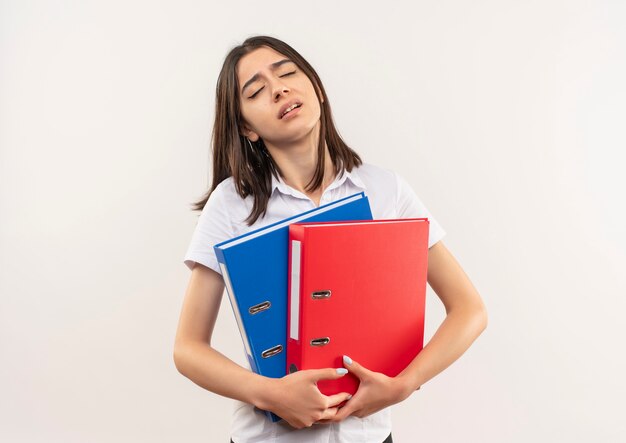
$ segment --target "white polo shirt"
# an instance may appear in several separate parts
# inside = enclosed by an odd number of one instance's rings
[[[260,218],[250,227],[244,222],[252,210],[253,196],[243,199],[237,194],[233,178],[229,177],[220,183],[213,192],[202,211],[184,259],[185,264],[192,270],[196,262],[208,267],[221,274],[213,248],[215,244],[315,208],[315,203],[306,195],[284,183],[282,179],[272,178],[272,191],[265,216]],[[364,442],[381,443],[391,432],[390,407],[363,418],[351,416],[338,423],[321,424],[299,430],[291,427],[283,420],[274,424],[264,414],[249,404],[235,400],[231,427],[231,437],[234,443],[268,442],[277,443],[336,443]],[[322,193],[320,206],[363,191],[368,197],[373,219],[414,218],[426,217],[430,220],[428,247],[432,246],[444,237],[445,232],[404,179],[393,171],[366,163],[337,177]]]

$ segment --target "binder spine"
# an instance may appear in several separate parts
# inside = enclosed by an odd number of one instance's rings
[[[227,291],[232,309],[235,316],[236,320],[245,349],[248,361],[252,370],[256,373],[258,373],[258,366],[255,359],[250,341],[245,331],[245,327],[235,295],[225,258],[223,252],[219,249],[215,247],[216,256],[220,267]]]
[[[301,306],[301,270],[303,254],[301,233],[304,231],[295,224],[289,226],[289,253],[288,302],[287,367],[286,369],[288,374],[298,371],[302,368],[302,340],[301,333],[302,329],[301,318],[302,307]]]

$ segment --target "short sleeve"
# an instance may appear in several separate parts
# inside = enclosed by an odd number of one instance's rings
[[[211,194],[200,215],[189,246],[184,258],[184,263],[191,271],[197,262],[217,272],[221,275],[221,270],[216,257],[213,247],[214,245],[233,237],[233,227],[228,211],[228,205],[223,186],[218,186]]]
[[[428,218],[429,222],[429,233],[428,248],[432,247],[446,235],[445,231],[418,197],[406,180],[395,172],[396,177],[397,187],[396,202],[397,214],[398,218]]]

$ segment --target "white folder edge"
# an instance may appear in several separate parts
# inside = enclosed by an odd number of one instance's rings
[[[291,277],[290,300],[291,305],[290,314],[290,339],[299,340],[299,315],[300,293],[300,278],[301,246],[301,242],[297,240],[292,240],[291,247]]]

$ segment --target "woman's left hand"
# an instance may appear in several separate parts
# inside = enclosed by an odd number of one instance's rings
[[[365,417],[396,403],[400,402],[409,396],[412,391],[407,387],[403,379],[396,377],[390,377],[382,373],[371,371],[352,360],[348,357],[344,356],[344,366],[351,373],[360,379],[360,383],[357,391],[354,395],[337,413],[332,419],[321,420],[317,422],[321,424],[334,422],[338,422],[351,415],[361,418]]]

